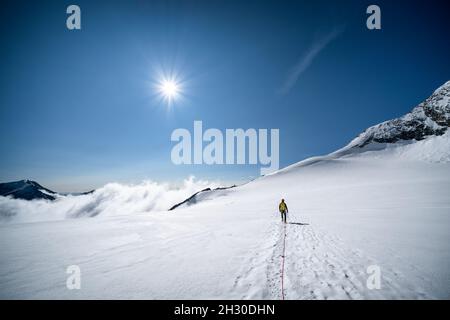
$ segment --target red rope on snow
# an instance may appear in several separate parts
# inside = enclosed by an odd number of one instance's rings
[[[282,300],[285,300],[284,289],[284,270],[285,256],[285,252],[286,234],[286,224],[284,224],[284,232],[283,249],[282,259],[281,276],[281,286]]]

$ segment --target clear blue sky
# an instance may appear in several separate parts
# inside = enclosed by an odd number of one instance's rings
[[[448,1],[175,1],[141,1],[74,1],[82,10],[82,31],[68,31],[65,26],[69,1],[13,1],[2,3],[1,11],[0,88],[0,182],[29,178],[58,191],[83,190],[100,186],[109,181],[136,182],[145,179],[177,181],[193,174],[200,178],[238,181],[257,176],[259,166],[174,166],[170,159],[170,133],[177,128],[192,128],[194,120],[202,120],[206,128],[280,128],[280,161],[282,167],[310,156],[327,153],[343,146],[368,126],[406,113],[450,78]],[[186,82],[184,92],[186,97],[170,110],[155,98],[151,83],[157,76],[157,70],[175,70]],[[382,8],[382,31],[369,31],[366,27],[366,7],[374,2]]]

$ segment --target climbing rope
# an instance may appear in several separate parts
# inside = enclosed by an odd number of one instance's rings
[[[286,224],[284,224],[284,229],[283,227],[284,232],[283,247],[282,259],[281,274],[281,292],[282,300],[285,300],[284,287],[284,273],[285,255],[286,236]]]

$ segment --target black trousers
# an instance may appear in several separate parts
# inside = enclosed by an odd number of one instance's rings
[[[287,222],[286,219],[286,211],[284,210],[279,213],[281,213],[281,217],[282,221],[286,223]]]

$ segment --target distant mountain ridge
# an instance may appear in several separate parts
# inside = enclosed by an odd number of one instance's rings
[[[23,179],[25,180],[13,181],[15,182],[0,183],[0,196],[10,196],[14,198],[27,200],[42,199],[51,200],[55,200],[57,196],[57,193],[53,191],[42,186],[36,182],[31,180]]]
[[[22,180],[4,183],[0,183],[0,196],[8,197],[8,196],[16,199],[31,200],[41,199],[50,200],[54,200],[60,196],[73,195],[73,196],[90,194],[96,190],[93,190],[85,192],[77,193],[60,193],[56,192],[44,187],[35,181],[26,179]]]
[[[213,189],[209,188],[206,188],[195,193],[188,198],[181,202],[174,205],[170,208],[169,207],[169,211],[171,211],[181,206],[188,206],[194,204],[198,201],[201,200],[201,196],[205,195],[205,194],[210,192],[231,189],[236,187],[236,185],[231,185],[233,186],[225,187],[218,187]]]

